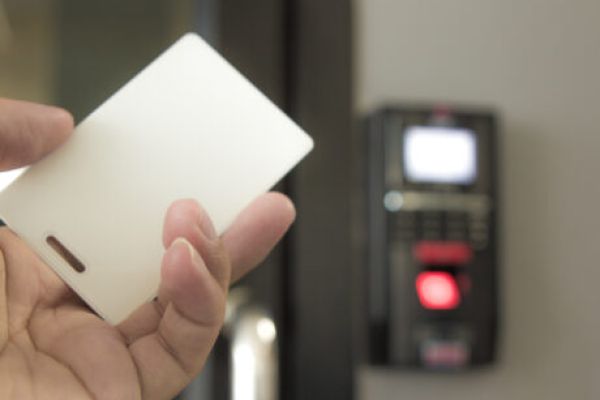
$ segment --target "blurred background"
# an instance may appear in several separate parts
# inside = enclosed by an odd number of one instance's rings
[[[595,399],[600,397],[600,289],[600,247],[595,242],[600,226],[600,194],[595,176],[600,169],[600,123],[597,116],[600,105],[600,3],[593,1],[539,0],[453,0],[444,2],[416,0],[255,0],[251,2],[235,0],[0,0],[0,96],[65,106],[79,121],[187,30],[200,34],[316,139],[315,151],[277,188],[294,198],[299,214],[294,228],[262,267],[240,282],[232,293],[225,330],[204,373],[179,397],[183,399],[509,399]],[[486,298],[478,310],[493,317],[483,324],[493,331],[488,360],[478,365],[468,351],[453,368],[427,368],[421,342],[410,342],[410,361],[391,355],[396,344],[392,330],[385,338],[383,362],[373,362],[371,300],[373,259],[368,257],[370,243],[377,242],[371,227],[373,164],[379,162],[369,138],[379,133],[369,121],[380,119],[382,109],[405,118],[407,110],[422,116],[417,125],[427,124],[452,128],[460,120],[479,138],[491,135],[498,139],[477,155],[478,167],[489,164],[494,176],[485,187],[495,207],[486,227],[492,233],[486,265],[491,265]],[[426,317],[445,324],[460,322],[470,332],[455,351],[475,344],[480,325],[467,325],[468,313],[437,315],[436,311]],[[386,280],[384,303],[403,296],[418,307],[417,296]],[[391,305],[389,320],[400,326],[410,326],[418,311],[395,315]],[[491,116],[496,123],[480,132],[473,121]],[[427,190],[445,195],[455,193],[453,187],[429,185]],[[457,194],[471,194],[463,184]]]

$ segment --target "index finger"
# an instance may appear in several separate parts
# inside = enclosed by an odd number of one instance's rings
[[[65,110],[60,108],[27,102],[0,98],[0,171],[21,167],[32,163],[40,159],[64,142],[69,136],[73,129],[73,117]]]

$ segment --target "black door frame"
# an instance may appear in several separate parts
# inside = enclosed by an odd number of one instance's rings
[[[353,297],[355,258],[356,251],[352,245],[354,177],[353,153],[357,138],[353,123],[352,82],[352,2],[348,0],[256,0],[252,2],[220,0],[218,48],[245,73],[314,138],[316,145],[313,152],[284,183],[283,188],[295,201],[299,217],[281,248],[280,259],[276,254],[271,262],[284,261],[277,273],[281,279],[280,300],[279,324],[282,331],[282,398],[288,400],[352,399],[354,390],[353,311],[356,301]],[[262,286],[257,278],[250,285]]]

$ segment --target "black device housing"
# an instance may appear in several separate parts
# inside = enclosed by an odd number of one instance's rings
[[[368,255],[367,270],[368,356],[370,364],[402,366],[436,370],[457,370],[490,363],[495,359],[498,323],[498,235],[497,124],[495,115],[491,110],[462,108],[456,109],[446,106],[401,106],[381,109],[368,117],[366,122],[368,157],[368,237],[367,241]],[[476,134],[477,176],[471,184],[414,183],[407,179],[403,173],[403,136],[408,126],[441,126],[467,128]],[[423,271],[443,271],[450,274],[460,283],[461,302],[458,306],[449,310],[428,309],[420,303],[415,284],[416,277]],[[422,241],[464,243],[472,250],[472,257],[466,265],[426,265],[415,258],[415,246]],[[403,194],[404,204],[398,210],[390,211],[384,205],[384,197],[391,192]],[[432,345],[438,349],[432,353]]]

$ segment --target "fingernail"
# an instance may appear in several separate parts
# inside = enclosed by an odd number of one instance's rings
[[[292,213],[295,219],[297,213],[296,208],[294,204],[291,199],[289,199],[286,195],[285,197],[287,206]]]
[[[204,234],[207,237],[212,240],[217,238],[217,234],[213,224],[210,218],[207,213],[203,210],[201,214],[199,219],[198,224],[201,230]]]
[[[196,250],[189,241],[182,237],[177,237],[173,242],[171,246],[173,247],[178,246],[185,246],[190,255],[191,262],[197,265],[199,263],[198,258],[199,260],[199,256]]]

